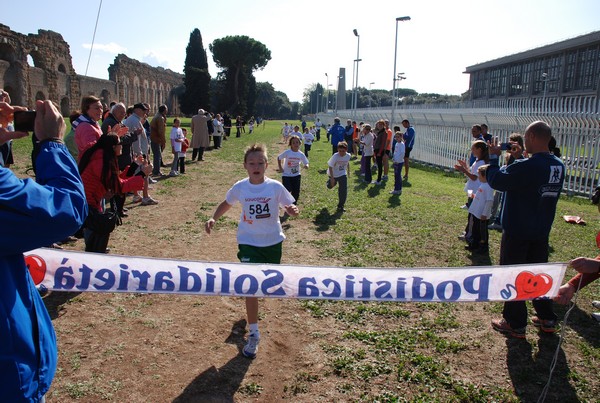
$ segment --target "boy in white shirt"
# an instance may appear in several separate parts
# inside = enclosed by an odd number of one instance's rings
[[[287,215],[297,216],[299,212],[293,197],[281,183],[265,176],[265,172],[268,166],[266,146],[254,144],[246,149],[244,157],[244,167],[247,171],[248,177],[235,183],[229,190],[224,201],[220,203],[213,215],[205,224],[205,231],[210,234],[217,220],[227,212],[238,201],[242,207],[237,233],[238,251],[237,255],[242,263],[265,263],[280,264],[282,253],[282,244],[285,237],[279,218],[279,207],[283,207]],[[254,297],[246,297],[246,307],[249,329],[249,334],[246,344],[242,350],[244,356],[252,359],[256,357],[260,336],[258,328],[258,299]]]
[[[488,221],[490,217],[494,196],[494,191],[487,182],[486,177],[486,172],[489,165],[482,165],[477,169],[478,178],[481,183],[474,193],[472,202],[468,209],[469,213],[468,227],[466,238],[468,244],[465,249],[484,253],[488,251]]]
[[[327,186],[330,190],[332,188],[337,184],[339,184],[338,189],[338,201],[337,212],[341,213],[346,211],[344,207],[347,197],[347,179],[349,175],[349,163],[351,156],[348,152],[348,144],[344,141],[340,141],[337,146],[337,153],[333,154],[328,163],[329,181],[328,179]]]
[[[182,144],[185,138],[182,130],[180,127],[180,119],[175,118],[173,123],[173,127],[170,134],[170,139],[172,148],[173,156],[173,161],[170,173],[169,174],[170,177],[179,176],[178,170],[179,164],[179,156],[182,150]]]

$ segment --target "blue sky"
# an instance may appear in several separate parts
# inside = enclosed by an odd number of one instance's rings
[[[351,88],[353,64],[357,50],[357,38],[352,31],[357,28],[360,38],[359,85],[368,89],[392,89],[396,17],[410,16],[412,20],[398,23],[398,47],[397,72],[404,72],[406,77],[400,86],[422,92],[460,94],[468,89],[468,75],[462,73],[468,66],[594,31],[600,30],[600,0],[463,0],[339,1],[307,0],[292,2],[285,0],[222,0],[218,2],[188,1],[154,1],[138,2],[103,0],[88,75],[108,79],[107,69],[119,52],[154,66],[162,66],[182,73],[189,33],[196,28],[200,29],[210,62],[209,71],[213,78],[218,73],[207,46],[214,40],[229,35],[247,35],[265,44],[271,51],[272,59],[265,69],[256,73],[257,80],[271,82],[277,90],[285,92],[292,101],[300,101],[304,90],[317,82],[334,90],[339,67],[346,67],[346,88]],[[48,29],[60,33],[70,46],[76,73],[85,74],[100,0],[77,1],[65,0],[50,1],[24,0],[3,5],[0,22],[23,34],[36,33],[38,29]]]

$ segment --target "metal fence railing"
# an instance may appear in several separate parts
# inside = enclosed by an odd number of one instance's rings
[[[389,119],[396,126],[404,119],[408,119],[415,128],[416,134],[415,145],[410,157],[417,161],[447,169],[452,169],[457,159],[468,157],[471,138],[470,129],[472,125],[486,123],[492,135],[499,137],[500,141],[506,141],[511,133],[516,132],[522,133],[531,122],[538,120],[544,120],[551,126],[566,167],[566,176],[564,189],[567,194],[589,196],[599,183],[600,173],[600,143],[599,100],[593,96],[543,99],[530,99],[472,102],[448,105],[413,105],[396,109],[393,118],[391,108],[358,109],[353,117],[351,110],[338,110],[337,115],[344,121],[348,119],[372,123],[380,119]],[[333,112],[318,114],[324,124],[333,124]]]

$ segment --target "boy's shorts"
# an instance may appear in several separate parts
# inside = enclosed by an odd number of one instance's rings
[[[243,263],[263,263],[280,264],[282,253],[282,242],[281,242],[271,246],[263,247],[241,244],[238,245],[238,259]]]

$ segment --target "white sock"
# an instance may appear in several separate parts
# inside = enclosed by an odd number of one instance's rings
[[[252,334],[259,333],[258,324],[259,323],[251,323],[253,324],[249,324],[249,334]]]

